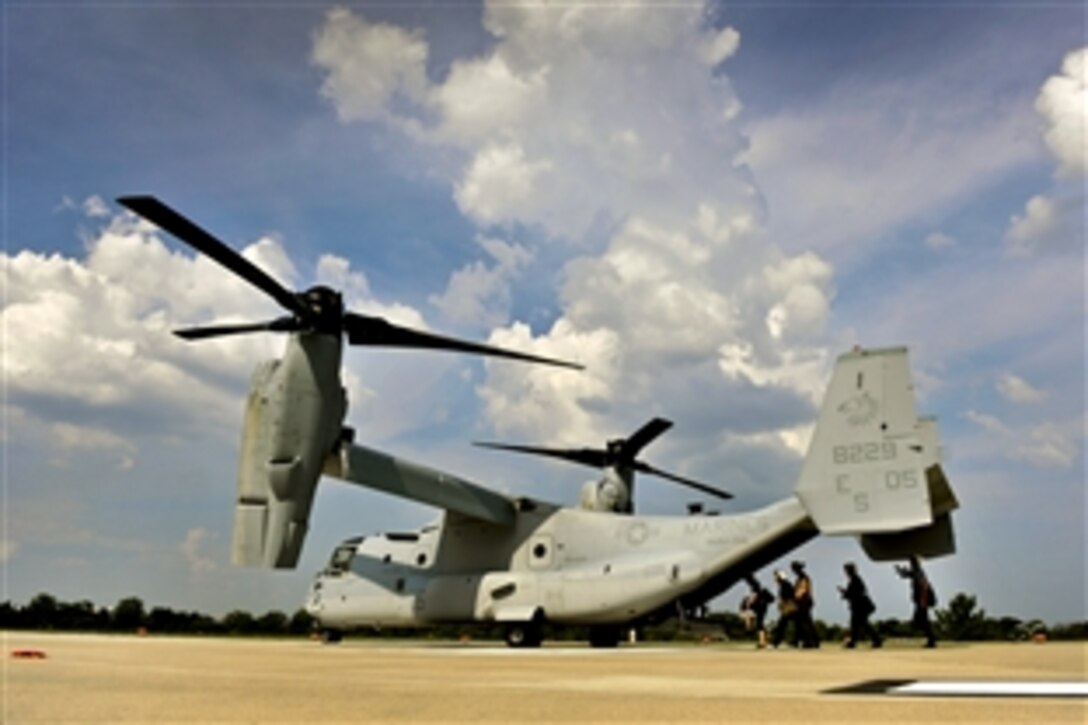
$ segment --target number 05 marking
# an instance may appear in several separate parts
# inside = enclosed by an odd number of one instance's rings
[[[885,472],[885,485],[888,490],[897,490],[901,488],[908,489],[912,489],[917,487],[919,482],[916,471],[912,469],[897,471],[893,470]]]

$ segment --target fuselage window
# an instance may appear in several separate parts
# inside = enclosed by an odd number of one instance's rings
[[[353,543],[352,545],[344,545],[339,547],[334,551],[329,564],[328,571],[333,574],[339,574],[347,571],[356,552],[356,547]]]

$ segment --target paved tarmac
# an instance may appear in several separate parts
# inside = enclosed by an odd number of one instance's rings
[[[912,642],[894,642],[884,649],[756,650],[741,644],[623,646],[615,650],[594,650],[579,644],[548,644],[540,650],[510,650],[500,643],[443,643],[350,639],[334,647],[307,641],[49,634],[4,632],[2,722],[326,722],[330,721],[535,722],[613,721],[790,722],[1088,722],[1088,699],[1081,697],[928,697],[876,694],[834,694],[827,691],[874,680],[1088,682],[1088,643],[948,645],[925,651]],[[14,658],[15,650],[41,650],[46,659]]]

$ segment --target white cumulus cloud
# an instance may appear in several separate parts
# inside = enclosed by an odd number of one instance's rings
[[[1010,252],[1016,254],[1025,254],[1029,253],[1052,233],[1057,224],[1057,216],[1053,201],[1046,197],[1037,195],[1033,197],[1028,201],[1023,215],[1014,215],[1010,221],[1010,226],[1006,237]]]
[[[323,94],[332,100],[342,120],[370,120],[385,116],[391,103],[400,99],[421,102],[427,90],[426,74],[427,44],[420,34],[385,23],[371,23],[343,8],[335,8],[328,13],[327,22],[316,36],[312,53],[313,61],[331,70],[321,89]]]
[[[94,453],[105,453],[114,457],[116,470],[131,470],[135,465],[138,448],[134,442],[102,427],[79,425],[63,421],[52,424],[49,429],[48,440],[52,443],[53,455],[51,461],[54,465],[65,467],[72,465],[79,457]]]
[[[526,325],[519,323],[494,331],[489,339],[489,343],[538,355],[580,362],[587,369],[579,373],[541,366],[528,368],[489,363],[487,382],[478,388],[488,417],[500,435],[532,438],[579,446],[597,440],[600,422],[585,402],[607,400],[617,387],[618,365],[621,343],[616,332],[602,328],[586,331],[576,329],[565,319],[559,319],[544,336],[534,337]]]
[[[197,349],[170,334],[173,328],[194,324],[268,318],[275,305],[209,260],[169,251],[152,228],[125,214],[113,217],[89,243],[87,255],[82,259],[24,251],[2,258],[7,272],[8,293],[1,315],[6,333],[2,342],[9,396],[12,403],[29,397],[106,413],[160,408],[160,423],[179,413],[181,428],[197,415],[213,424],[237,417],[236,405],[223,385],[244,380],[253,361],[269,356],[276,348],[266,336],[242,336],[206,342]],[[63,445],[113,447],[127,452],[124,433],[108,429],[76,426],[61,418],[55,432]],[[276,241],[263,240],[245,249],[246,256],[273,274],[289,275],[291,271]]]
[[[92,195],[84,200],[82,207],[83,212],[89,217],[96,218],[104,218],[110,215],[109,207],[101,197],[96,195]]]
[[[1059,163],[1059,175],[1083,175],[1088,169],[1088,46],[1067,54],[1063,60],[1061,73],[1050,78],[1045,82],[1036,100],[1035,106],[1046,122],[1045,143]]]
[[[707,65],[715,66],[722,62],[736,53],[740,44],[740,34],[733,28],[727,27],[703,42],[700,47],[700,57]]]
[[[26,251],[0,257],[6,272],[6,294],[0,320],[5,332],[1,342],[7,389],[5,411],[20,423],[1,433],[6,440],[46,436],[51,442],[52,462],[66,467],[90,452],[112,456],[119,471],[134,468],[139,454],[138,436],[168,438],[211,430],[232,440],[237,434],[246,387],[255,364],[281,355],[286,337],[274,334],[239,335],[186,343],[171,332],[187,326],[267,320],[284,314],[275,302],[210,259],[187,251],[143,221],[123,212],[111,217],[87,240],[85,256],[75,257]],[[375,440],[411,425],[411,412],[420,409],[413,401],[436,385],[446,367],[404,361],[393,354],[370,358],[366,369],[370,379],[400,392],[395,412],[366,419]],[[384,303],[373,296],[365,277],[343,259],[328,254],[320,258],[313,273],[318,281],[344,291],[346,305],[354,311],[423,330],[429,328],[420,312],[407,305]],[[292,289],[304,285],[279,239],[266,236],[240,250],[243,256]],[[365,403],[377,394],[364,384],[362,356],[352,350],[345,355],[344,379],[356,416],[366,413]],[[498,259],[512,265],[517,253],[493,247]]]
[[[709,420],[731,417],[738,426],[796,429],[826,378],[826,326],[834,293],[832,266],[815,254],[787,255],[766,236],[763,201],[740,157],[748,145],[735,120],[740,103],[721,64],[739,51],[741,36],[733,27],[708,27],[699,6],[662,8],[652,3],[540,6],[486,2],[483,23],[496,42],[481,56],[456,60],[444,81],[429,80],[425,92],[402,89],[416,104],[396,103],[395,93],[384,93],[385,106],[367,115],[404,130],[424,155],[438,145],[461,155],[464,163],[447,179],[460,211],[482,228],[521,224],[574,251],[560,273],[560,314],[548,330],[535,334],[518,320],[493,331],[490,342],[584,363],[585,373],[493,365],[478,388],[489,422],[500,431],[572,443],[596,440],[600,431],[621,429],[666,400],[671,414]],[[501,324],[509,282],[522,265],[506,265],[497,256],[493,265],[473,263],[453,273],[445,292],[430,299],[451,319]],[[340,111],[367,88],[350,88],[351,70],[371,55],[361,34],[332,54],[314,52],[315,61],[328,72],[324,91]],[[756,389],[777,393],[794,402],[792,417],[771,423],[716,407],[712,402],[747,396]],[[354,12],[329,14],[319,39],[373,24]],[[404,72],[382,76],[406,83],[426,49],[400,55]],[[395,35],[405,43],[422,42],[422,34],[405,28]]]
[[[508,322],[511,299],[511,285],[533,258],[533,253],[521,245],[506,242],[498,238],[481,236],[476,241],[491,258],[492,264],[475,261],[454,272],[450,277],[446,290],[440,295],[432,295],[429,301],[437,307],[445,318],[455,323],[491,328]]]
[[[1025,380],[1011,373],[1006,373],[997,381],[997,389],[1001,396],[1014,403],[1039,403],[1047,398],[1046,392],[1033,386]]]
[[[755,194],[747,177],[729,170],[744,147],[743,138],[726,127],[738,104],[727,78],[710,73],[697,49],[716,42],[726,51],[736,33],[704,28],[699,7],[676,7],[663,12],[658,5],[636,2],[602,6],[526,6],[486,2],[483,23],[498,41],[487,54],[454,62],[446,79],[440,83],[423,80],[425,91],[414,91],[422,51],[394,54],[386,62],[403,64],[402,73],[389,73],[399,94],[357,72],[374,53],[369,36],[358,29],[375,25],[352,11],[332,11],[317,35],[313,58],[327,73],[324,90],[344,120],[382,118],[396,128],[406,129],[427,148],[439,143],[459,152],[465,162],[450,182],[462,211],[482,225],[513,221],[542,225],[553,234],[577,240],[602,213],[621,218],[635,208],[646,214],[691,213],[691,199],[701,194],[733,197]],[[384,106],[364,116],[345,113],[361,94],[369,101],[384,99]],[[401,29],[397,35],[404,44],[425,43],[420,32]],[[336,37],[336,53],[326,52],[326,38]],[[419,100],[413,104],[396,103],[398,95]],[[380,95],[369,90],[375,84],[384,90]],[[696,117],[700,133],[692,134]]]
[[[995,416],[973,410],[970,410],[965,413],[965,418],[981,427],[989,433],[996,434],[1003,436],[1008,436],[1012,435],[1010,429]]]
[[[553,167],[548,160],[526,158],[524,150],[517,144],[489,145],[477,154],[468,168],[463,179],[457,185],[454,196],[461,211],[476,221],[485,225],[517,220],[536,204],[538,178]]]
[[[1027,440],[1016,445],[1011,454],[1014,458],[1022,459],[1040,468],[1071,469],[1077,459],[1079,452],[1078,446],[1070,432],[1057,424],[1045,424],[1030,429]]]
[[[1012,257],[1028,257],[1040,254],[1068,252],[1079,253],[1083,251],[1085,241],[1084,196],[1074,195],[1057,199],[1044,195],[1033,196],[1027,203],[1023,214],[1016,214],[1011,217],[1009,227],[1005,235],[1005,251]]]
[[[203,575],[215,570],[217,566],[215,561],[204,553],[204,549],[207,543],[212,541],[217,537],[214,533],[204,528],[194,528],[187,531],[185,538],[178,548],[185,560],[191,573],[195,576]]]
[[[445,82],[431,89],[429,100],[440,117],[440,126],[436,131],[437,137],[451,143],[468,146],[484,143],[496,137],[505,138],[517,136],[519,127],[530,120],[532,115],[546,110],[548,68],[541,68],[526,76],[517,75],[503,55],[495,54],[481,60],[461,61],[454,63]]]
[[[1050,193],[1035,195],[1026,203],[1024,213],[1012,215],[1004,240],[1008,254],[1021,257],[1068,249],[1082,254],[1085,245],[1084,186],[1076,181],[1083,178],[1088,168],[1088,46],[1067,54],[1062,65],[1062,73],[1051,77],[1043,84],[1035,103],[1035,108],[1045,121],[1044,142],[1059,165],[1056,171],[1057,179],[1075,182],[1064,187],[1059,183]]]
[[[1082,455],[1084,423],[1083,419],[1065,423],[1057,422],[1046,422],[1035,424],[1011,424],[992,415],[971,410],[966,413],[965,417],[986,431],[991,437],[987,447],[994,455],[1017,461],[1022,461],[1042,469],[1071,469]]]

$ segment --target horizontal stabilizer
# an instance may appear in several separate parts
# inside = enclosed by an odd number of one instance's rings
[[[877,561],[902,561],[913,555],[928,559],[955,553],[955,545],[954,534],[950,514],[939,515],[933,524],[918,528],[898,532],[878,534],[865,534],[860,537],[862,547],[870,559]]]
[[[513,525],[516,515],[513,501],[505,496],[447,473],[442,472],[362,446],[344,445],[339,452],[329,455],[323,474],[422,503],[462,514],[482,521],[505,526]]]
[[[931,525],[891,533],[865,534],[860,537],[860,543],[869,557],[876,561],[904,560],[913,554],[927,559],[955,553],[956,547],[951,512],[959,506],[940,464],[933,464],[926,471],[927,484],[935,521]]]

